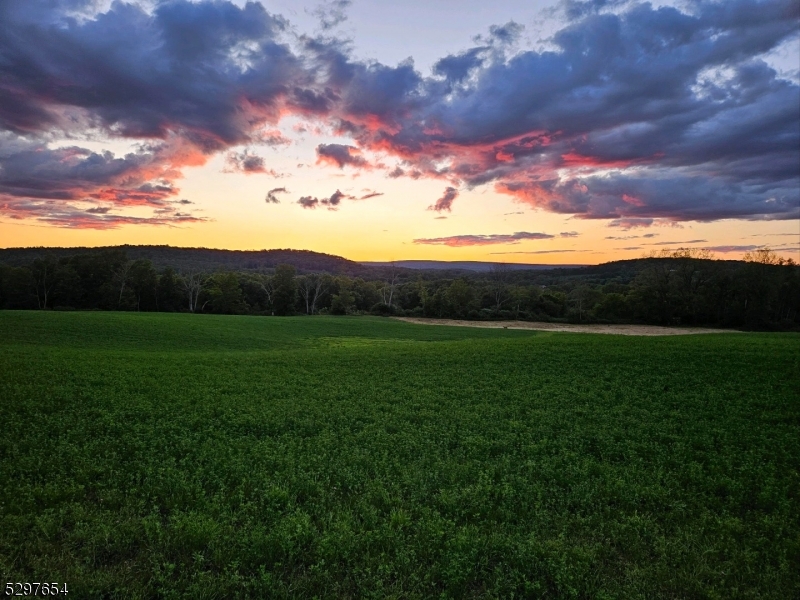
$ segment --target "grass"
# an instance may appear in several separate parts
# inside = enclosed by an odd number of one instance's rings
[[[793,334],[730,334],[652,338],[421,326],[376,318],[281,318],[115,313],[45,313],[0,311],[0,572],[6,581],[66,581],[72,598],[664,598],[789,598],[800,596],[800,336]]]

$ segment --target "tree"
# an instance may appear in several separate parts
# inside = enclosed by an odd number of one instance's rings
[[[49,297],[57,282],[57,275],[58,263],[53,255],[48,255],[43,258],[38,258],[33,261],[31,265],[31,272],[37,300],[38,308],[43,310],[47,308]]]
[[[398,275],[396,263],[392,262],[389,278],[381,288],[380,292],[381,294],[383,304],[391,307],[392,305],[395,288],[398,277]]]
[[[594,316],[599,319],[611,320],[614,321],[624,319],[629,313],[629,309],[625,296],[619,293],[612,292],[603,294],[599,301],[595,306],[593,310]]]
[[[58,280],[53,295],[53,306],[71,307],[75,308],[79,307],[84,294],[80,278],[77,271],[72,264],[68,260],[62,259],[57,272],[58,276]]]
[[[156,289],[156,302],[157,310],[170,312],[179,310],[183,300],[183,295],[181,291],[182,284],[180,280],[173,269],[168,267],[164,269],[159,278]]]
[[[573,304],[578,315],[578,320],[582,321],[587,314],[600,300],[602,296],[602,292],[585,284],[577,284],[567,296],[569,301]]]
[[[207,277],[203,274],[195,271],[191,271],[186,274],[182,275],[180,280],[183,288],[188,298],[188,304],[190,312],[194,313],[196,310],[200,294],[204,286]]]
[[[31,290],[34,288],[31,270],[26,267],[20,267],[16,268],[2,264],[0,264],[0,307],[11,309],[24,308],[35,308],[36,306]]]
[[[342,276],[336,278],[335,283],[338,293],[333,295],[331,299],[331,314],[342,315],[348,314],[352,310],[355,303],[355,296],[352,291],[353,281],[346,277]]]
[[[474,299],[474,293],[471,287],[465,279],[461,278],[453,281],[447,289],[446,296],[448,305],[453,316],[459,317],[463,317],[467,315],[469,311],[475,308],[473,301]]]
[[[274,278],[267,275],[263,275],[258,278],[257,282],[261,290],[265,294],[267,308],[272,308],[274,313],[274,305],[273,301],[275,288],[274,285]]]
[[[76,271],[80,280],[81,298],[77,301],[82,308],[96,308],[111,309],[119,306],[119,295],[115,280],[114,275],[127,261],[126,251],[119,249],[103,250],[98,253],[84,253],[73,256],[69,259],[69,263]]]
[[[121,307],[123,296],[126,286],[128,283],[128,276],[134,261],[126,261],[118,266],[114,273],[114,277],[113,279],[119,292],[117,303],[117,308]]]
[[[301,297],[305,304],[306,314],[315,315],[317,302],[326,290],[325,281],[322,275],[318,274],[310,274],[299,278],[299,288]]]
[[[261,313],[272,310],[271,296],[272,292],[271,277],[260,273],[240,273],[239,278],[239,284],[242,291],[244,301],[250,306],[252,311]]]
[[[235,272],[224,272],[215,274],[209,281],[210,285],[208,290],[212,311],[216,313],[229,314],[243,314],[247,312],[249,308],[243,298],[238,276]]]
[[[507,293],[508,281],[511,271],[509,265],[502,263],[492,264],[489,272],[491,284],[491,290],[495,311],[499,311],[507,298]]]
[[[294,313],[297,299],[297,285],[295,277],[296,270],[294,266],[284,264],[276,267],[274,275],[271,282],[273,290],[272,297],[272,302],[275,314],[280,315],[289,315]]]
[[[143,299],[145,302],[145,308],[152,306],[151,301],[154,302],[156,297],[156,289],[158,281],[158,276],[150,260],[143,259],[139,259],[131,263],[127,276],[129,285],[134,297],[137,312],[141,310]]]
[[[746,252],[743,257],[743,261],[765,265],[783,265],[786,261],[777,255],[774,251],[767,247],[765,247],[750,252]]]

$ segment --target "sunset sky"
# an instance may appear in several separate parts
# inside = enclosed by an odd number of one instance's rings
[[[159,244],[237,249],[297,248],[336,254],[355,260],[422,259],[536,263],[598,263],[681,246],[711,248],[718,258],[740,258],[746,251],[767,245],[783,256],[800,259],[800,4],[795,0],[694,0],[646,3],[617,0],[415,0],[396,3],[363,0],[316,2],[29,0],[0,0],[0,247]]]

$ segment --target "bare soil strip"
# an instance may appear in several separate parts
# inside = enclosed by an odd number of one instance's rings
[[[560,332],[611,334],[617,335],[654,336],[681,335],[715,333],[736,333],[732,330],[727,330],[703,328],[672,327],[622,324],[618,325],[597,325],[589,324],[585,325],[557,323],[518,321],[475,321],[425,318],[395,317],[395,319],[415,324],[461,326],[472,327],[534,330]]]

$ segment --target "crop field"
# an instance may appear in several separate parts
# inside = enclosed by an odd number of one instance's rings
[[[86,312],[0,312],[0,582],[66,582],[70,598],[717,598],[800,598],[800,336],[796,334],[719,334],[664,337],[640,337],[425,326],[367,317],[286,318]]]

